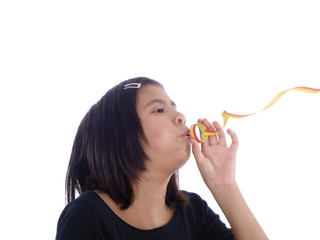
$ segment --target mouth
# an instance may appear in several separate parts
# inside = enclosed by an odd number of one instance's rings
[[[189,140],[191,139],[190,133],[190,130],[189,129],[180,136],[186,139]]]

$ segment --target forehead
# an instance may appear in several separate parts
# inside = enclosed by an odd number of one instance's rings
[[[165,91],[162,87],[157,85],[150,84],[140,88],[137,95],[137,109],[142,110],[148,106],[149,105],[156,102],[163,102],[167,103],[167,102],[171,103],[172,102],[171,100]]]
[[[137,97],[137,103],[146,103],[153,99],[161,99],[166,100],[169,98],[167,94],[164,89],[160,86],[151,84],[144,86],[139,89]]]

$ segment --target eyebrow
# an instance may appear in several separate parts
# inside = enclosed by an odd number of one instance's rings
[[[157,103],[164,104],[165,104],[165,101],[164,101],[160,99],[154,99],[149,102],[148,103],[145,107],[146,108],[153,104]],[[172,100],[171,102],[171,106],[176,107],[176,105]]]

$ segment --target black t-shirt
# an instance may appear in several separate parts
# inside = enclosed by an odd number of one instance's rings
[[[208,206],[196,193],[183,192],[189,196],[189,202],[187,206],[175,206],[173,217],[167,224],[161,227],[149,230],[144,230],[138,229],[130,225],[117,216],[99,196],[94,192],[89,191],[82,194],[76,199],[72,201],[66,206],[61,215],[58,222],[56,240],[110,240],[108,239],[117,240],[170,240],[203,240],[234,239],[233,233]]]

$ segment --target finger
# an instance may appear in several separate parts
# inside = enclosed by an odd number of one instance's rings
[[[192,145],[192,151],[196,159],[199,159],[201,157],[202,153],[199,145],[197,141],[193,139],[190,139],[190,141]]]
[[[204,125],[208,128],[204,122],[205,119],[199,118],[198,121],[198,123],[200,123]],[[204,141],[206,142],[201,143],[201,147],[208,146],[209,146],[209,141]],[[201,139],[201,133],[199,137],[198,135],[199,139]]]
[[[218,144],[218,140],[217,135],[210,135],[212,136],[208,136],[208,141],[205,142],[206,145],[216,145]],[[206,118],[203,120],[203,124],[207,127],[208,130],[216,131],[216,130]]]
[[[227,132],[230,136],[232,140],[232,142],[230,146],[230,148],[234,148],[232,149],[237,150],[239,145],[239,140],[235,132],[234,132],[230,129],[228,129]]]
[[[222,127],[221,126],[217,121],[215,121],[213,122],[213,126],[218,132],[219,130],[218,135],[218,139],[219,143],[217,144],[224,146],[228,145],[227,144],[226,141],[226,137]]]

